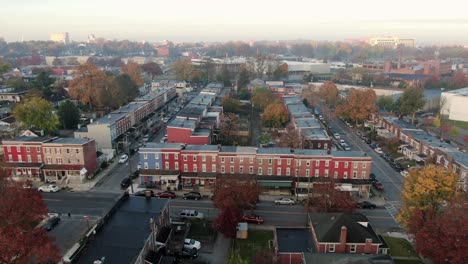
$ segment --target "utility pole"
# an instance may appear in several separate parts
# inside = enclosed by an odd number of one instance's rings
[[[129,136],[128,134],[124,134],[126,135],[126,150],[128,157],[128,163],[129,173],[129,177],[131,181],[131,185],[130,183],[131,188],[131,192],[134,193],[133,185],[132,174],[133,173],[132,168],[130,156],[130,151]]]

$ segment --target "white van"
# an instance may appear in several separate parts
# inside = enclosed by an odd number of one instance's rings
[[[200,220],[204,218],[204,217],[203,213],[199,212],[196,210],[185,209],[181,211],[179,215],[182,219],[191,219]]]

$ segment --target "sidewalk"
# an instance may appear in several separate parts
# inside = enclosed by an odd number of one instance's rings
[[[211,253],[200,253],[200,258],[201,260],[211,264],[226,263],[227,259],[231,246],[231,239],[225,238],[222,233],[218,233],[217,236],[215,243],[213,247],[213,252]]]
[[[118,161],[115,161],[111,163],[110,162],[108,166],[92,179],[91,180],[87,180],[83,183],[79,184],[75,184],[63,182],[57,183],[57,185],[61,188],[67,187],[71,188],[71,191],[77,191],[79,192],[84,191],[88,191],[91,189],[110,173],[110,172],[114,167],[118,165]]]

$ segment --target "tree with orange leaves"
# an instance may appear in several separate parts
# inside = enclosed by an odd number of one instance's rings
[[[346,100],[337,106],[336,111],[339,115],[349,118],[353,120],[358,124],[359,121],[362,121],[367,118],[372,113],[376,111],[376,100],[377,98],[375,92],[371,89],[351,89],[348,94]]]
[[[288,120],[288,116],[286,107],[281,103],[277,102],[279,103],[274,103],[267,105],[264,111],[262,119],[266,126],[270,127],[279,128],[284,126],[284,125]]]
[[[328,81],[326,82],[320,86],[319,90],[319,94],[321,98],[325,101],[328,106],[333,107],[334,107],[338,99],[338,95],[339,91],[334,82]]]
[[[122,72],[128,74],[138,87],[142,86],[144,83],[144,81],[142,77],[142,72],[140,67],[137,63],[129,61],[127,64],[122,67]]]

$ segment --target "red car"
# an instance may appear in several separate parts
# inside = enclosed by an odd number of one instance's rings
[[[155,197],[160,198],[170,198],[168,199],[176,198],[176,194],[174,192],[166,191],[164,192],[160,192],[155,195]]]
[[[242,217],[242,221],[250,223],[262,224],[264,221],[264,219],[257,215],[251,214],[247,215],[245,215]]]
[[[384,188],[382,184],[382,183],[377,180],[376,179],[373,183],[374,186],[377,190],[382,191],[384,190]]]

